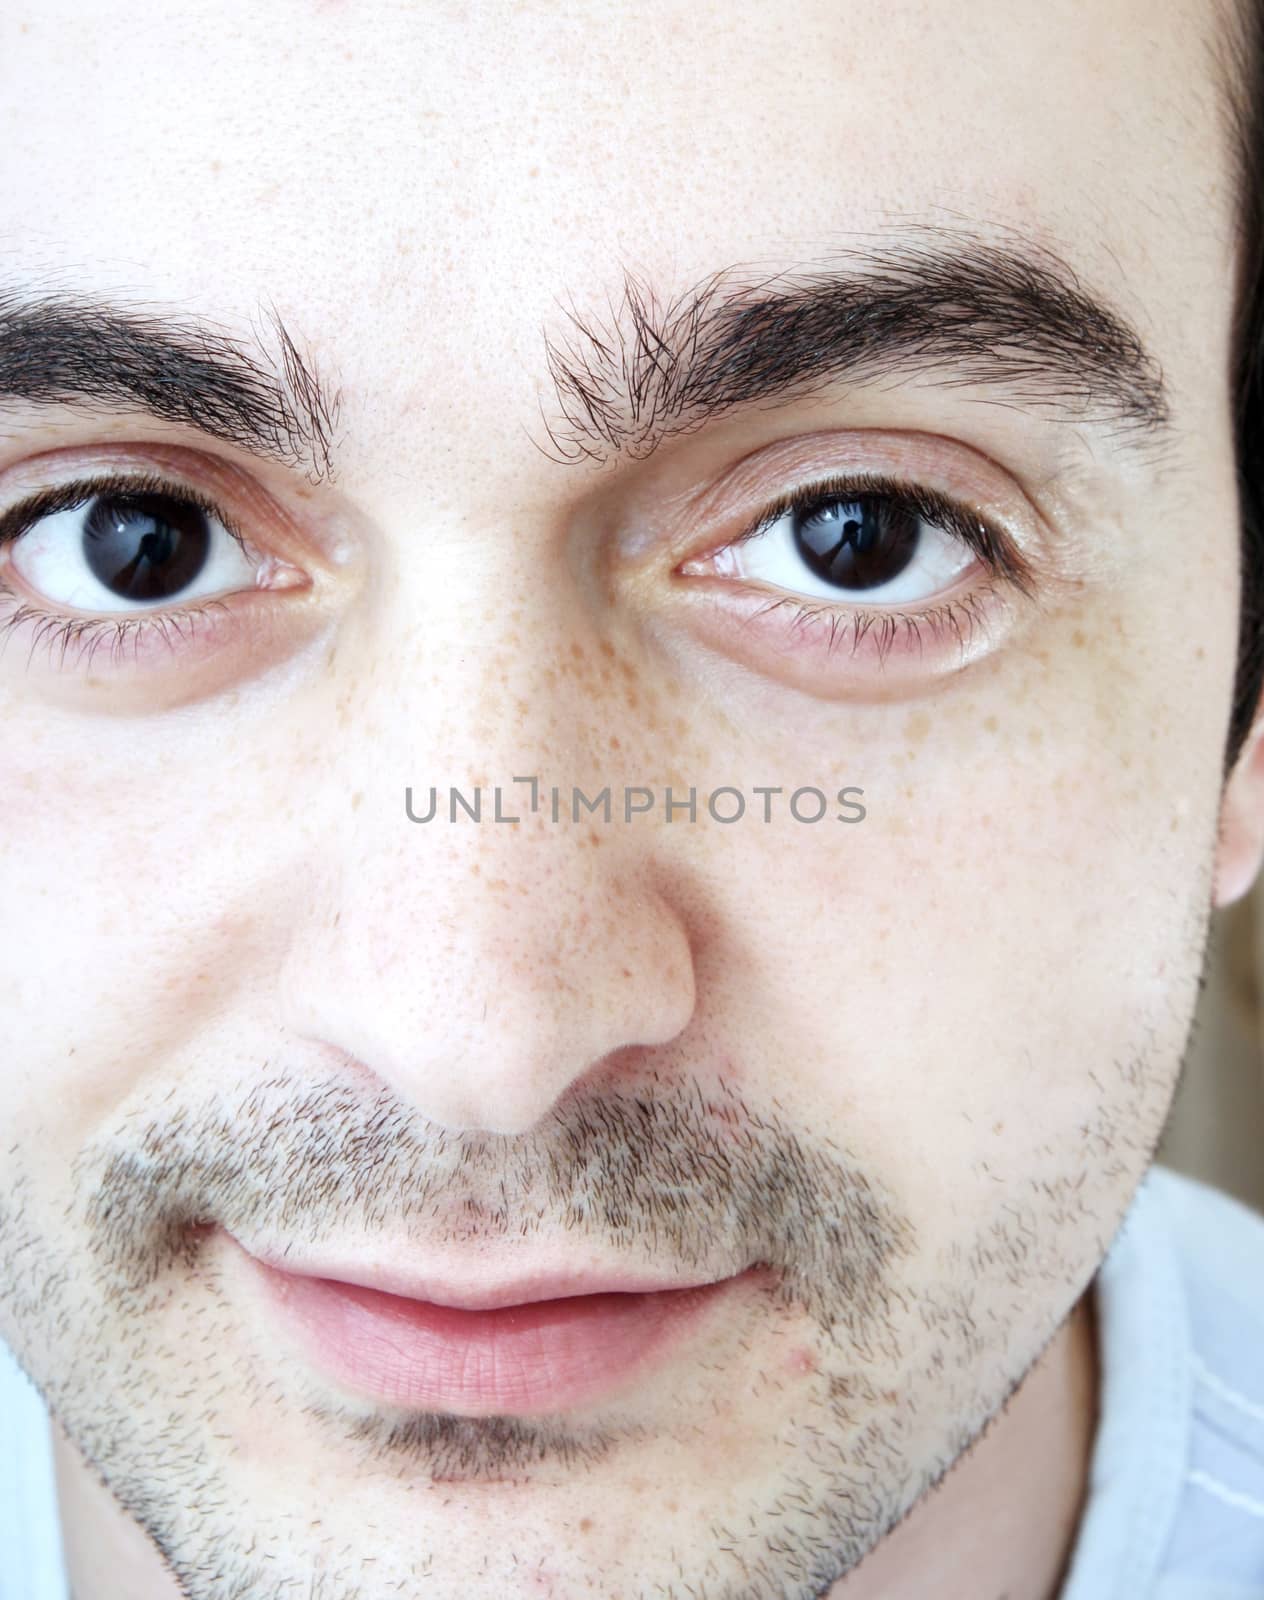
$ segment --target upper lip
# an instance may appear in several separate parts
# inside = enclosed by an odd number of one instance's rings
[[[335,1260],[316,1262],[297,1260],[285,1252],[250,1246],[234,1241],[262,1265],[282,1274],[327,1280],[454,1309],[489,1310],[553,1299],[602,1293],[645,1293],[701,1287],[718,1280],[711,1276],[676,1279],[604,1265],[533,1270],[488,1286],[484,1270],[478,1282],[387,1265]]]

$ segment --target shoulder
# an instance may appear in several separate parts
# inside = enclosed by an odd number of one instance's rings
[[[60,1524],[47,1411],[40,1395],[4,1340],[0,1338],[0,1596],[21,1595],[26,1600],[52,1600],[67,1593],[63,1562]]]
[[[1197,1243],[1200,1256],[1207,1252],[1219,1254],[1219,1245],[1253,1251],[1264,1250],[1264,1215],[1242,1201],[1215,1186],[1156,1162],[1148,1173],[1146,1183],[1159,1195],[1175,1229],[1185,1241]],[[1200,1232],[1205,1226],[1214,1229],[1210,1235]]]
[[[1231,1388],[1242,1393],[1232,1431],[1258,1443],[1264,1456],[1264,1215],[1211,1185],[1156,1165],[1148,1180],[1176,1257],[1188,1319],[1192,1362],[1196,1381],[1206,1392]]]
[[[1246,1357],[1258,1383],[1264,1352],[1264,1215],[1224,1191],[1169,1168],[1155,1164],[1146,1180],[1177,1257],[1186,1293],[1195,1345],[1201,1354],[1222,1353],[1232,1361]]]
[[[1167,1555],[1169,1576],[1198,1574],[1203,1582],[1251,1585],[1231,1592],[1264,1596],[1264,1215],[1213,1186],[1156,1165],[1147,1179],[1176,1258],[1188,1325],[1190,1415],[1185,1474],[1186,1507]]]

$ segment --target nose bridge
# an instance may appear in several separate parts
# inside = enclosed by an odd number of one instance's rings
[[[573,790],[596,798],[605,739],[600,698],[585,664],[599,653],[582,608],[528,622],[528,604],[506,607],[503,632],[432,638],[426,670],[369,673],[330,687],[342,700],[347,737],[323,772],[325,822],[313,833],[305,904],[288,955],[283,987],[291,1023],[299,1032],[354,1056],[432,1119],[446,1126],[505,1132],[532,1125],[577,1077],[623,1046],[663,1043],[685,1027],[694,1004],[692,958],[684,927],[656,886],[647,830],[621,826],[617,809],[590,815]]]

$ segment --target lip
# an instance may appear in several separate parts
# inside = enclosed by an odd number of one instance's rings
[[[324,1265],[317,1272],[281,1267],[240,1247],[254,1271],[269,1321],[296,1344],[311,1367],[360,1396],[396,1408],[468,1416],[550,1414],[599,1402],[657,1369],[697,1330],[717,1303],[758,1269],[722,1279],[680,1286],[619,1274],[539,1273],[477,1292],[434,1280],[359,1268],[353,1278]],[[425,1294],[398,1293],[401,1281]]]
[[[541,1301],[601,1293],[658,1293],[702,1287],[716,1280],[706,1279],[667,1280],[660,1275],[639,1274],[597,1265],[588,1270],[572,1267],[534,1271],[487,1288],[436,1274],[420,1274],[356,1263],[303,1263],[236,1243],[258,1263],[287,1278],[313,1278],[371,1290],[394,1297],[427,1302],[436,1306],[473,1311],[492,1310]]]

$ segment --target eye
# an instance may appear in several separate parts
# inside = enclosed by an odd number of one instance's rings
[[[853,596],[866,605],[918,606],[944,595],[981,562],[995,566],[998,543],[978,518],[934,494],[911,487],[858,488],[854,483],[814,489],[770,510],[752,530],[707,559],[707,570],[717,574],[758,580],[804,597],[837,602]]]
[[[177,605],[253,586],[259,563],[210,506],[178,488],[123,485],[113,486],[77,485],[53,492],[10,516],[4,536],[13,541],[10,559],[13,570],[43,601],[94,613],[129,614],[155,607]]]
[[[1039,603],[1039,571],[1030,554],[1039,547],[1019,502],[1002,494],[986,503],[1004,508],[1004,519],[976,510],[973,496],[959,499],[926,482],[869,471],[823,475],[765,502],[755,521],[675,567],[673,591],[695,636],[739,664],[821,698],[889,698],[950,676],[992,653]]]

